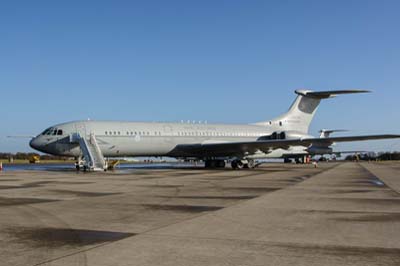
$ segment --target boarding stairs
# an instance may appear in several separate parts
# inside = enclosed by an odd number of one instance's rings
[[[89,134],[89,140],[77,133],[72,136],[72,141],[78,142],[80,146],[84,159],[84,168],[85,168],[91,171],[103,171],[107,169],[107,163],[103,155],[95,137],[94,133]]]

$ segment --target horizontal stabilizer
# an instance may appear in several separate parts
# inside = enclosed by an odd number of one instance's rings
[[[318,132],[321,133],[327,133],[342,132],[346,132],[349,130],[341,129],[322,129]]]
[[[319,131],[320,135],[320,138],[326,138],[330,136],[330,134],[337,132],[346,132],[349,130],[339,129],[331,129],[333,130],[327,129],[323,129]]]
[[[296,94],[301,95],[307,97],[315,98],[319,99],[323,99],[335,97],[340,94],[347,94],[364,93],[368,93],[372,91],[367,90],[363,90],[353,89],[351,90],[342,90],[322,91],[315,91],[299,90],[295,90]]]

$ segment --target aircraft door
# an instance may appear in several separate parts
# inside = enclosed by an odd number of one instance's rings
[[[85,137],[85,139],[87,134],[86,131],[86,125],[83,123],[79,123],[75,124],[75,129],[76,133],[79,133],[81,137]]]
[[[173,136],[174,132],[173,131],[173,127],[170,125],[164,125],[163,130],[164,128],[164,141],[168,143],[172,143],[173,141]]]

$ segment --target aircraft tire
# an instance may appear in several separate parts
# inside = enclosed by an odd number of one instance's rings
[[[244,167],[244,165],[241,160],[233,160],[231,163],[232,168],[238,170],[243,169]]]
[[[255,168],[255,164],[254,160],[250,159],[246,160],[249,162],[247,163],[246,163],[244,168],[252,169]]]
[[[234,159],[231,163],[231,167],[234,169],[237,169],[237,161],[235,160]]]

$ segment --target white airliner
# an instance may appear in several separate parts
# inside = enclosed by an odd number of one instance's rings
[[[315,138],[308,133],[310,124],[322,99],[330,98],[340,94],[359,93],[369,92],[364,90],[345,90],[316,92],[307,90],[296,90],[297,98],[286,113],[272,120],[250,124],[242,125],[231,124],[155,123],[108,121],[78,121],[59,124],[51,127],[30,141],[30,146],[39,151],[55,155],[76,157],[85,169],[96,170],[105,170],[108,162],[103,158],[118,157],[155,156],[166,156],[185,159],[203,160],[206,167],[225,167],[225,162],[230,161],[233,169],[254,168],[254,159],[261,158],[281,158],[287,155],[303,152],[307,154],[322,148],[326,149],[335,142],[357,141],[383,139],[399,138],[400,135],[380,135],[331,137],[327,136]]]

